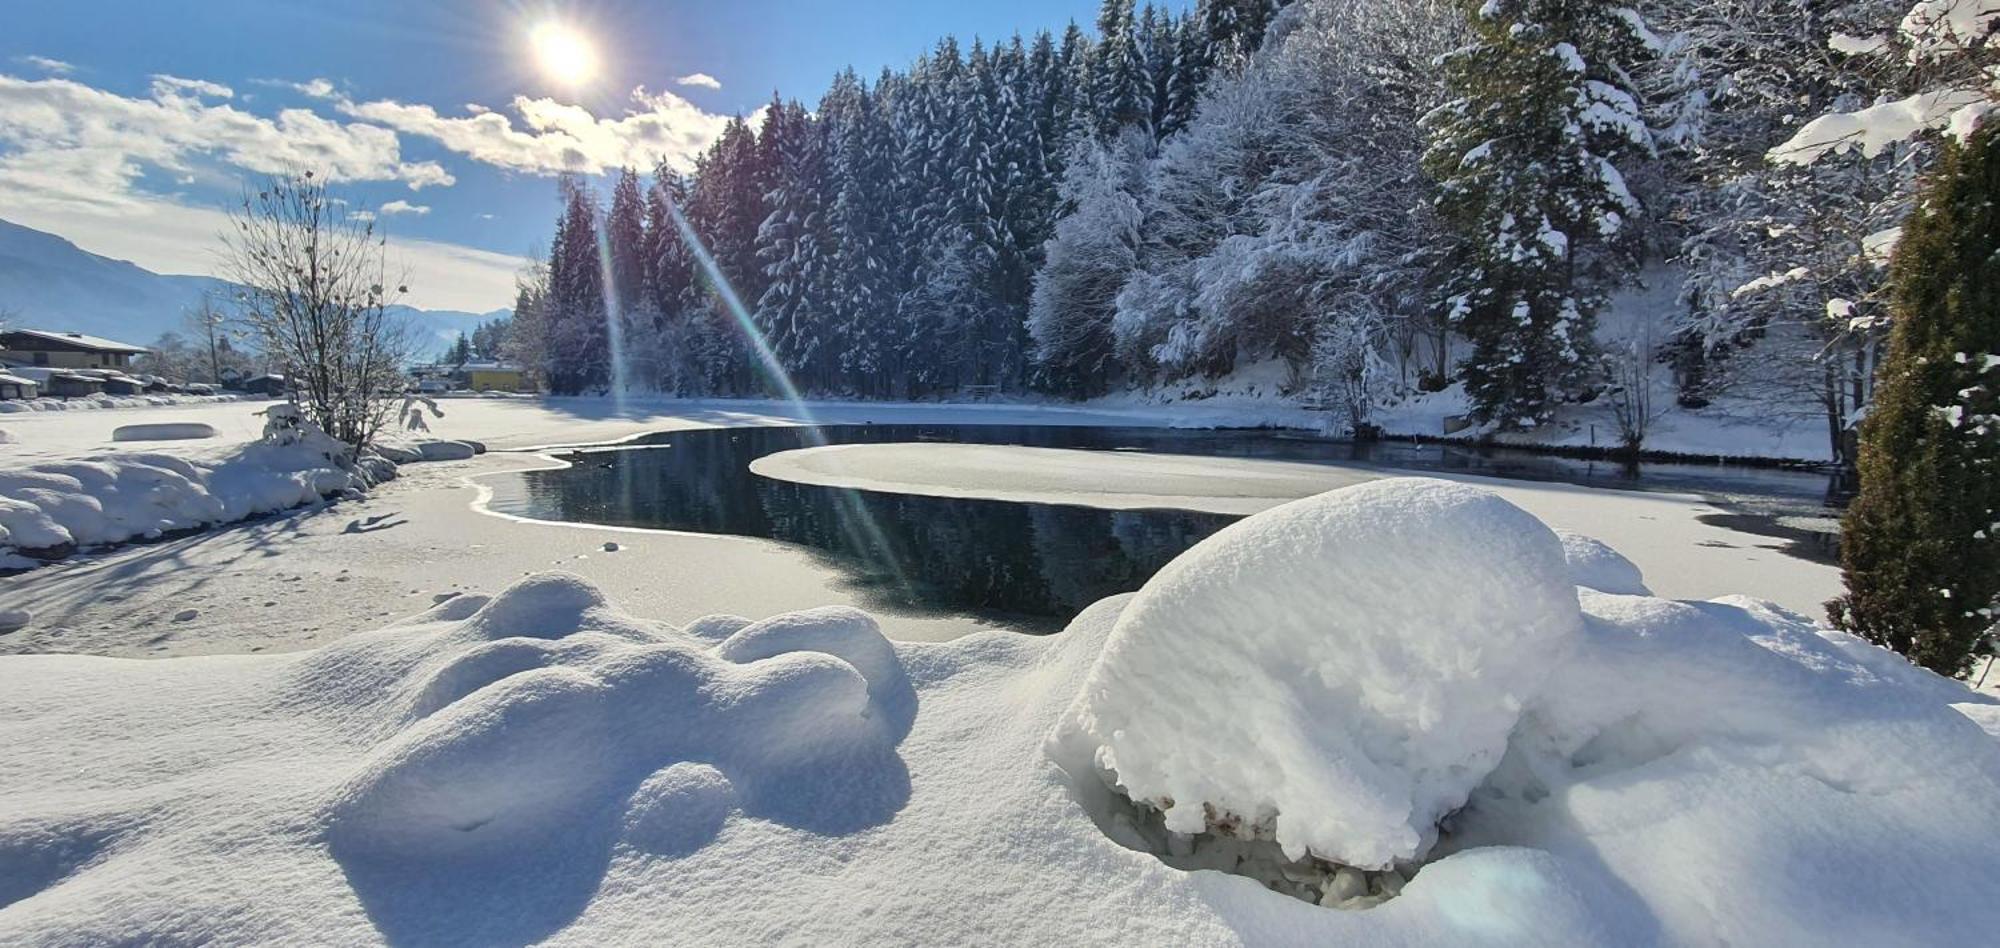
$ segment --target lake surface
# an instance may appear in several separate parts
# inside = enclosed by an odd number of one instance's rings
[[[1713,521],[1748,533],[1785,538],[1790,554],[1818,560],[1833,556],[1832,520],[1843,500],[1825,473],[1709,465],[1640,465],[1567,459],[1504,449],[1396,442],[1352,443],[1295,431],[980,425],[855,425],[708,429],[650,435],[612,449],[565,455],[572,467],[490,477],[492,510],[529,518],[767,538],[799,545],[844,572],[871,605],[910,612],[975,615],[1031,631],[1056,631],[1085,606],[1109,595],[1135,590],[1167,561],[1239,517],[1168,509],[1114,511],[1057,504],[928,497],[799,484],[760,477],[747,470],[751,461],[768,454],[825,444],[935,441],[1287,460],[1701,494],[1722,511]]]

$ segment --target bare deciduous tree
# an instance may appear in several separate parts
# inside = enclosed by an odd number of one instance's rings
[[[222,383],[220,377],[222,353],[227,347],[226,339],[228,316],[218,304],[213,293],[205,292],[199,300],[184,313],[183,319],[193,344],[198,349],[199,363],[194,367],[205,370],[206,381],[216,384]],[[188,372],[191,381],[194,373]]]
[[[309,421],[356,450],[366,446],[392,415],[405,384],[402,368],[410,353],[410,338],[391,307],[407,288],[389,279],[386,243],[370,221],[355,220],[330,196],[325,184],[308,171],[272,179],[246,195],[224,238],[226,275],[245,289],[240,303],[242,319],[261,341],[268,358],[286,373],[291,400]]]

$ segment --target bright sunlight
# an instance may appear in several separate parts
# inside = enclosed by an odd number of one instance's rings
[[[588,37],[562,23],[548,21],[537,25],[529,36],[539,68],[547,77],[567,85],[579,85],[591,79],[597,72],[598,58],[595,48]]]

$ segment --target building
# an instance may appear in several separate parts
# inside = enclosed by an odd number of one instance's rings
[[[264,374],[245,380],[240,388],[247,393],[277,398],[284,397],[288,389],[286,377],[280,374]]]
[[[38,397],[40,384],[35,380],[0,370],[0,400],[13,399],[28,399]]]
[[[13,365],[68,369],[129,369],[132,357],[148,352],[146,348],[79,333],[23,329],[0,331],[0,360]]]
[[[535,391],[521,367],[503,363],[468,363],[459,369],[459,374],[464,378],[466,387],[475,392],[495,391],[504,392],[530,392]]]

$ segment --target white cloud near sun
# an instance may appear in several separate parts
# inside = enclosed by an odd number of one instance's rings
[[[510,103],[521,124],[495,109],[468,109],[465,116],[446,116],[427,105],[381,100],[364,102],[340,101],[335,106],[343,114],[429,140],[470,159],[498,167],[544,175],[567,173],[599,174],[626,166],[650,168],[662,161],[680,170],[692,169],[695,158],[719,136],[730,117],[705,111],[671,92],[652,93],[642,87],[633,89],[626,112],[614,118],[599,117],[586,108],[543,97],[516,96]]]
[[[436,161],[403,161],[397,135],[390,129],[329,119],[307,109],[282,109],[273,118],[253,114],[228,103],[234,91],[218,83],[167,76],[154,76],[147,97],[128,97],[65,79],[26,80],[0,74],[0,197],[10,212],[23,206],[116,207],[139,196],[135,185],[149,168],[184,178],[219,165],[254,174],[280,173],[297,168],[314,168],[334,182],[399,182],[412,189],[453,184],[456,178]]]
[[[723,86],[717,78],[705,73],[698,72],[680,77],[676,80],[677,84],[686,87],[697,87],[712,90],[720,90]]]
[[[222,222],[220,209],[199,207],[174,188],[230,189],[246,178],[310,168],[332,183],[395,183],[412,191],[453,185],[470,162],[544,177],[564,173],[601,174],[627,165],[647,169],[661,162],[687,171],[731,119],[704,110],[673,93],[634,89],[618,115],[605,115],[549,97],[515,96],[504,110],[468,104],[462,114],[444,115],[429,105],[384,99],[355,101],[331,79],[253,81],[288,88],[312,100],[306,107],[253,106],[225,83],[156,74],[143,93],[124,94],[68,78],[65,62],[25,56],[16,60],[43,72],[42,79],[0,74],[0,217],[63,235],[92,251],[130,260],[161,273],[214,273],[208,254]],[[440,243],[391,239],[439,279],[413,284],[413,305],[482,311],[509,301],[517,257]],[[432,206],[395,199],[374,209],[381,216],[425,217]],[[422,139],[452,154],[436,160],[408,160],[403,151],[407,139]]]

